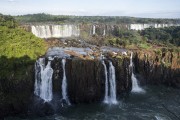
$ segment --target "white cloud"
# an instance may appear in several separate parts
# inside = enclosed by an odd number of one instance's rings
[[[8,0],[8,2],[17,2],[14,0]]]

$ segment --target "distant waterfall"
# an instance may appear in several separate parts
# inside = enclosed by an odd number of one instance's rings
[[[134,92],[139,93],[146,92],[141,88],[139,87],[138,82],[134,74],[133,69],[133,65],[132,58],[133,54],[131,51],[130,63],[130,67],[132,70],[132,77],[131,75],[132,83],[132,91],[130,92]]]
[[[64,99],[69,106],[70,104],[67,94],[67,84],[66,73],[65,68],[66,60],[64,59],[62,59],[63,73],[62,87],[62,95],[63,101]]]
[[[93,25],[93,35],[96,34],[96,27],[97,26]]]
[[[109,104],[116,104],[118,103],[116,99],[116,81],[115,72],[115,68],[112,63],[113,62],[109,61],[109,78],[108,76],[107,68],[104,62],[104,60],[102,63],[104,67],[105,71],[105,92],[104,103]],[[108,85],[108,79],[109,79],[109,83],[110,85]],[[108,92],[109,92],[109,96],[108,97]],[[108,87],[110,86],[110,89]],[[110,92],[109,91],[107,90],[110,90]]]
[[[36,63],[35,68],[35,89],[34,94],[40,97],[46,102],[47,102],[51,101],[53,97],[52,94],[52,81],[53,69],[51,67],[51,61],[47,61],[49,62],[47,64],[45,68],[45,60],[44,58],[40,58]]]
[[[161,28],[173,26],[179,26],[179,24],[159,24],[156,23],[152,24],[130,24],[130,25],[129,29],[136,30],[143,30],[147,28],[153,27],[154,28]]]
[[[104,37],[106,34],[106,30],[104,28],[103,35]]]
[[[34,26],[35,25],[31,26],[31,29],[32,33],[38,37],[43,38],[54,38],[67,37],[71,37],[73,36],[78,37],[80,34],[80,30],[78,25],[38,25]]]

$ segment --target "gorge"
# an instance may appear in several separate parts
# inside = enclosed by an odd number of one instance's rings
[[[83,113],[88,115],[89,119],[94,118],[111,119],[112,117],[108,116],[105,118],[103,116],[104,112],[108,115],[107,111],[102,109],[106,109],[122,111],[116,116],[113,117],[117,119],[125,117],[125,111],[120,110],[123,109],[129,110],[133,107],[126,107],[130,104],[137,105],[134,109],[135,109],[142,105],[139,101],[145,100],[149,105],[150,101],[145,97],[149,98],[149,95],[156,96],[154,92],[149,88],[145,88],[146,92],[138,98],[136,95],[131,95],[131,91],[139,93],[142,88],[139,88],[137,82],[141,83],[141,85],[156,84],[164,84],[170,86],[174,86],[179,87],[180,84],[179,79],[179,69],[171,70],[164,66],[159,64],[162,60],[167,63],[168,61],[172,63],[172,68],[179,65],[174,57],[176,56],[175,53],[172,53],[174,56],[167,52],[163,58],[155,53],[143,53],[139,51],[133,53],[119,49],[114,51],[118,55],[108,55],[107,53],[115,49],[111,49],[103,48],[102,53],[95,60],[94,57],[87,57],[94,54],[96,50],[93,50],[85,48],[50,48],[45,56],[37,60],[35,66],[35,82],[31,84],[35,85],[33,89],[33,85],[31,89],[34,91],[35,97],[32,92],[32,96],[36,98],[30,102],[32,102],[28,107],[28,111],[35,114],[39,116],[45,116],[50,115],[51,119],[57,118],[58,119],[63,119],[59,116],[63,116],[68,119],[72,118],[81,119],[80,116],[83,118],[88,117],[83,115]],[[147,111],[147,117],[143,118],[167,118],[178,119],[174,115],[168,114],[166,117],[166,111],[160,109],[160,114],[151,113],[150,111]],[[100,115],[96,116],[89,116],[89,114],[86,110],[87,108],[91,110],[99,109]],[[104,103],[111,106],[114,105],[119,108],[105,108],[97,104],[93,105],[91,103]],[[140,111],[141,115],[138,115],[138,110],[135,116],[143,116],[144,112]],[[58,114],[62,112],[62,110],[65,111],[61,115],[55,116],[52,114]],[[70,111],[74,111],[70,116],[65,113]],[[129,99],[137,99],[136,103],[134,103]],[[78,106],[84,103],[85,104],[89,103],[90,105],[83,106]],[[132,70],[132,60],[134,63],[134,70]],[[122,99],[127,99],[128,96],[128,104]],[[85,111],[79,113],[81,107]],[[160,104],[160,101],[155,101],[155,104]],[[178,108],[173,107],[173,113]],[[156,110],[153,108],[149,108],[153,111]],[[19,107],[14,107],[15,110],[19,108]],[[27,76],[33,76],[31,73]],[[133,77],[135,73],[137,78]],[[128,52],[126,56],[124,52]],[[134,84],[134,79],[136,80],[135,85]],[[178,111],[174,114],[178,115]],[[75,107],[78,112],[75,112]],[[150,58],[146,56],[151,55]],[[17,102],[13,104],[16,106]],[[152,89],[160,90],[156,88]],[[170,96],[173,93],[169,93]],[[178,99],[179,95],[178,97],[174,99]],[[138,88],[138,91],[135,90]],[[81,55],[83,56],[81,59]],[[18,94],[23,92],[19,92]],[[163,103],[167,101],[163,101]],[[125,106],[122,104],[126,104]],[[66,108],[68,105],[68,109]],[[146,75],[149,74],[150,76]]]
[[[179,24],[147,23],[125,24],[75,23],[52,24],[44,23],[24,24],[17,28],[7,28],[3,26],[0,31],[2,38],[7,37],[2,43],[0,50],[5,52],[1,52],[0,67],[0,118],[11,119],[43,119],[125,119],[141,120],[151,119],[157,120],[162,119],[178,120],[180,118],[179,107],[179,101],[180,97],[179,93],[180,83],[180,54],[179,47],[169,43],[158,43],[154,42],[149,34],[142,35],[141,31],[146,32],[146,28],[153,27],[160,31],[162,30],[174,33],[166,35],[157,33],[160,38],[171,38],[171,36],[177,36],[170,41],[175,44],[178,37],[178,28]],[[167,28],[172,28],[169,26],[173,26],[173,32]],[[154,33],[150,31],[149,33],[154,35],[156,31]],[[7,31],[6,35],[4,31]],[[16,39],[12,39],[16,36]]]

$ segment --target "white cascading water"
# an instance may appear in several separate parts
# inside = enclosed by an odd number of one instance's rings
[[[104,28],[103,35],[104,37],[106,34],[106,30]]]
[[[97,26],[93,25],[93,35],[96,34],[96,27]]]
[[[155,24],[130,24],[130,25],[129,29],[134,30],[143,30],[147,28],[153,27],[154,28],[161,28],[173,26],[179,26],[179,24],[159,24],[153,23]]]
[[[44,58],[40,58],[36,63],[35,70],[35,89],[34,93],[41,98],[46,102],[47,102],[51,101],[53,97],[52,92],[52,81],[53,69],[51,67],[51,61],[47,61],[49,62],[47,64],[45,68],[45,60]]]
[[[117,104],[116,95],[116,81],[115,72],[115,68],[112,63],[113,62],[109,61],[109,75],[110,89],[110,100],[112,104]]]
[[[31,32],[38,37],[43,38],[54,38],[52,37],[56,38],[65,37],[69,37],[73,36],[78,37],[80,34],[80,30],[78,25],[38,25],[34,26],[35,25],[31,26]]]
[[[108,89],[108,75],[107,68],[104,61],[102,61],[103,67],[104,65],[105,75],[105,92],[104,101],[103,102],[107,104],[109,103]]]
[[[41,80],[41,71],[43,71],[45,66],[44,67],[45,61],[45,59],[44,58],[40,58],[36,61],[35,66],[35,84],[34,88],[35,86],[34,90],[34,94],[38,96],[40,96],[40,92]]]
[[[104,101],[102,101],[106,104],[117,104],[118,102],[116,99],[116,81],[115,72],[115,68],[112,63],[113,62],[109,61],[109,78],[108,75],[107,68],[104,61],[102,61],[103,67],[104,65],[105,75],[105,94]],[[110,84],[109,86],[108,84],[108,79]],[[109,95],[108,94],[108,90],[110,90]],[[108,88],[110,85],[110,89]]]
[[[130,68],[132,71],[131,80],[132,78],[132,91],[130,92],[139,93],[144,93],[145,92],[138,84],[138,82],[133,72],[133,65],[132,58],[133,54],[131,51],[130,64]]]
[[[65,69],[66,59],[62,59],[63,73],[62,87],[62,95],[63,101],[64,99],[69,106],[70,104],[70,102],[67,95],[67,82],[66,73]]]

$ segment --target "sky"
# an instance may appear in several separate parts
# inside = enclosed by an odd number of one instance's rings
[[[180,0],[0,0],[0,13],[4,14],[15,15],[33,14],[36,13],[45,13],[57,15],[73,15],[94,16],[131,16],[135,17],[156,18],[180,18]]]

